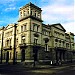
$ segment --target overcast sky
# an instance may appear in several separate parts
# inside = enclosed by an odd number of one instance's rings
[[[74,12],[75,6],[74,5],[75,1],[74,3],[75,0],[0,0],[0,26],[5,26],[11,23],[16,23],[18,19],[19,13],[19,8],[26,4],[30,2],[30,1],[35,4],[41,8],[42,8],[43,12],[42,10],[42,18],[45,24],[48,24],[61,23],[63,26],[67,31],[67,32],[71,32],[75,34],[75,17],[74,19],[75,15],[74,16],[75,10]]]

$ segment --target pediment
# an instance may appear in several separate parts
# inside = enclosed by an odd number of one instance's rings
[[[66,31],[64,27],[60,24],[56,24],[53,26],[61,30]]]
[[[10,29],[9,28],[13,27],[13,24],[10,24],[6,26],[6,29]]]

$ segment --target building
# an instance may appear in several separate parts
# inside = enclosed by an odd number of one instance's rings
[[[34,64],[35,66],[35,62],[40,63],[44,63],[55,64],[55,63],[59,64],[59,60],[62,63],[72,61],[70,62],[74,61],[75,57],[74,54],[75,56],[75,47],[74,38],[74,34],[70,32],[68,33],[66,33],[66,31],[63,26],[59,23],[57,24],[47,25],[42,23],[43,21],[41,15],[42,15],[41,13],[42,11],[40,7],[39,9],[39,7],[35,5],[30,2],[30,3],[27,4],[21,8],[20,7],[19,13],[19,17],[17,25],[16,23],[14,24],[10,24],[5,27],[0,28],[0,62],[3,63],[13,63],[13,64],[17,62],[22,62],[26,64],[26,65],[29,64]]]

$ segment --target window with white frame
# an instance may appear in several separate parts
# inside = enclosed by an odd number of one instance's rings
[[[26,43],[25,42],[25,36],[22,36],[22,44]]]

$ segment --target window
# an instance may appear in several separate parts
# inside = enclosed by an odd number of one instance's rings
[[[41,15],[39,14],[41,13],[38,13],[38,17],[39,19]]]
[[[39,31],[39,26],[37,26],[37,31]]]
[[[24,32],[26,29],[26,25],[24,25]]]
[[[35,25],[33,25],[33,31],[35,31]]]
[[[22,17],[22,12],[20,12],[20,16]]]
[[[57,47],[57,43],[55,43],[55,47]]]
[[[24,16],[26,16],[25,11],[24,12]]]
[[[12,31],[10,31],[9,33],[10,37],[12,35]]]
[[[66,47],[68,48],[69,47],[69,43],[66,43]]]
[[[11,46],[11,39],[10,39],[6,41],[6,46]]]
[[[45,51],[48,51],[48,44],[45,44]]]
[[[16,39],[16,45],[18,45],[18,39]]]
[[[22,44],[26,43],[25,42],[25,36],[22,36]]]
[[[18,30],[16,32],[18,35]]]
[[[59,44],[59,47],[61,47],[61,44]]]
[[[38,40],[37,38],[34,38],[34,43],[37,44]]]
[[[32,14],[32,9],[31,11],[31,16]]]
[[[28,25],[25,24],[21,26],[21,32],[25,31],[27,29],[26,26]]]
[[[35,18],[36,16],[36,11],[35,13]]]
[[[21,32],[23,32],[23,26],[21,26]]]
[[[58,42],[58,39],[55,39],[55,42]]]
[[[7,40],[7,46],[9,46],[9,40]]]

